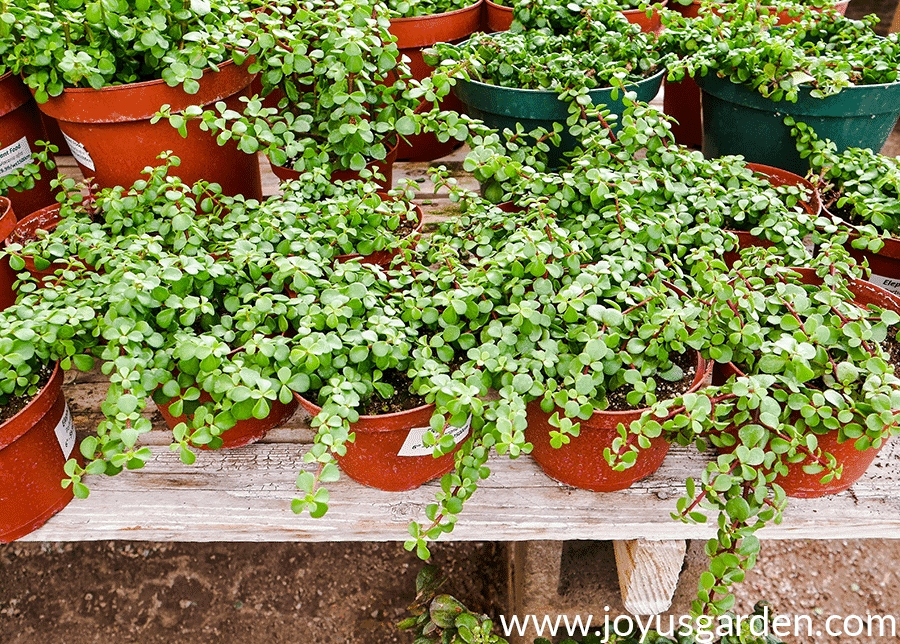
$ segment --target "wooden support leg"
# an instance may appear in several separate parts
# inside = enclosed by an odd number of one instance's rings
[[[655,615],[666,611],[671,605],[683,564],[686,550],[686,542],[682,540],[650,541],[649,540],[614,541],[615,555],[621,595],[626,610],[634,615]]]

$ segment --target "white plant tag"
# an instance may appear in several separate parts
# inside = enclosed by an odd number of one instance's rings
[[[881,287],[890,292],[900,295],[900,279],[881,276],[873,273],[868,281],[871,283]]]
[[[86,149],[83,145],[64,133],[62,133],[70,149],[73,156],[77,162],[95,172],[96,169],[92,158]]]
[[[31,159],[31,150],[27,138],[24,136],[16,142],[0,150],[0,177],[6,176],[27,165]]]
[[[411,428],[403,445],[397,455],[402,457],[432,456],[434,447],[424,445],[424,437],[431,427]],[[445,429],[445,434],[452,436],[455,443],[458,444],[467,438],[472,422],[472,417],[471,413],[465,424],[460,427],[450,425]]]
[[[71,414],[67,403],[64,403],[64,411],[61,419],[55,428],[55,433],[59,443],[65,459],[68,459],[74,447],[76,438],[73,418]]]

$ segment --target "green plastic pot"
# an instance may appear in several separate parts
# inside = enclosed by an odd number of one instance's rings
[[[477,81],[459,80],[454,90],[466,108],[466,112],[473,117],[481,119],[490,127],[500,130],[507,128],[515,130],[517,123],[521,123],[526,132],[539,127],[551,129],[554,122],[565,123],[568,115],[567,104],[559,99],[557,91],[510,88],[491,85]],[[636,91],[638,101],[648,102],[655,97],[659,90],[666,71],[662,69],[653,76],[625,86],[626,91]],[[606,105],[609,110],[620,117],[625,109],[620,91],[617,101],[611,98],[612,88],[593,89],[589,94],[594,105]],[[553,166],[561,164],[563,152],[573,150],[577,144],[576,139],[564,128],[559,148],[551,147],[550,161]]]
[[[749,87],[716,77],[713,73],[696,79],[702,91],[703,123],[703,154],[708,158],[734,154],[742,155],[749,161],[777,167],[802,175],[809,170],[808,162],[800,157],[789,127],[782,122],[786,115],[811,126],[819,138],[834,140],[839,153],[851,147],[870,148],[877,151],[883,146],[900,115],[900,83],[848,87],[838,94],[821,99],[810,97],[810,89],[801,88],[797,103],[767,99]]]

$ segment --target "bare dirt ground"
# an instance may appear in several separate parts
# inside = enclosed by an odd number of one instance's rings
[[[346,643],[383,644],[412,641],[410,637],[396,629],[415,593],[415,577],[422,564],[398,543],[292,544],[150,543],[120,542],[0,544],[0,644],[82,644],[105,642],[144,644],[273,644],[277,643],[330,644]],[[491,610],[505,603],[504,547],[500,544],[462,543],[435,545],[432,558],[451,579],[446,588],[479,610]]]
[[[896,644],[900,639],[900,540],[851,540],[817,541],[763,541],[761,555],[756,566],[737,589],[737,614],[746,614],[752,611],[753,604],[760,599],[769,600],[775,612],[791,618],[796,615],[809,615],[812,625],[812,637],[792,635],[783,639],[792,644]],[[866,627],[860,635],[852,636],[863,624],[856,617],[866,620],[869,615],[890,616],[897,621],[897,636],[881,632],[876,621],[870,634]],[[829,636],[826,627],[831,616],[838,616],[830,622],[833,632],[843,632],[841,636]],[[805,630],[805,622],[797,621],[799,625]]]

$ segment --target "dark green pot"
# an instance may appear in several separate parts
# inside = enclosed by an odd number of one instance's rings
[[[559,99],[557,91],[509,88],[473,81],[459,80],[454,91],[464,104],[469,115],[482,120],[490,127],[500,130],[508,127],[514,131],[517,123],[521,123],[526,132],[538,127],[552,129],[554,122],[565,123],[568,115],[567,104]],[[625,85],[626,91],[636,91],[638,101],[650,102],[658,92],[665,74],[664,68],[653,76],[632,85]],[[625,107],[621,100],[623,94],[619,92],[619,100],[613,101],[611,97],[612,87],[589,91],[593,105],[606,105],[611,112],[621,117]],[[561,145],[557,148],[551,148],[550,161],[553,166],[561,164],[563,152],[573,150],[578,143],[566,128],[561,135]]]
[[[783,120],[788,115],[811,126],[819,137],[834,140],[839,153],[851,147],[871,148],[877,152],[883,146],[900,115],[900,83],[848,87],[838,94],[821,99],[811,97],[808,89],[802,88],[797,102],[773,101],[744,85],[739,85],[711,74],[695,78],[702,91],[703,135],[703,153],[708,158],[734,154],[742,155],[749,161],[773,166],[803,175],[809,170],[809,164],[796,152],[795,142]]]

